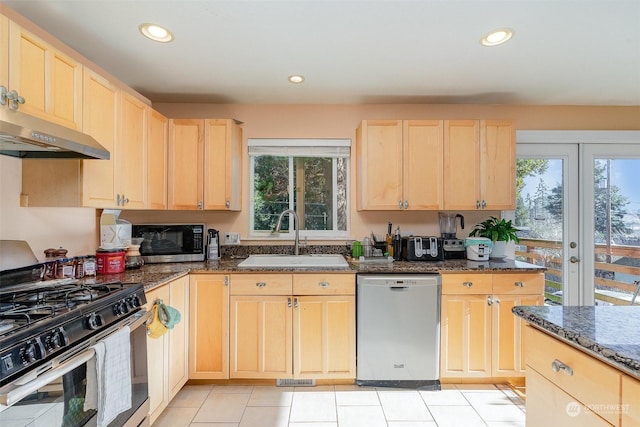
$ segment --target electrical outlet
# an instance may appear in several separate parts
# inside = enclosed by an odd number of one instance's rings
[[[226,245],[239,245],[240,243],[240,233],[238,232],[226,232],[224,235],[225,238],[224,243]]]

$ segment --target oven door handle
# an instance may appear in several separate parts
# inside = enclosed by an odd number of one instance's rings
[[[21,385],[6,393],[0,394],[0,404],[7,406],[11,406],[27,396],[50,383],[54,380],[75,369],[88,361],[95,356],[95,352],[93,348],[89,348],[78,355],[61,364],[56,368],[41,375],[25,384]]]

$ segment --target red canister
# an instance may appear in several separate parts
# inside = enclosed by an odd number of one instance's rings
[[[96,252],[97,274],[113,274],[125,272],[125,251],[121,249],[98,249]]]

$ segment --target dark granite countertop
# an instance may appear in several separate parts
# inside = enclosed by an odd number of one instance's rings
[[[238,265],[244,258],[224,258],[217,261],[157,264],[146,264],[141,269],[127,270],[121,274],[103,275],[82,279],[87,283],[102,283],[118,281],[125,283],[142,283],[147,291],[190,273],[196,274],[217,273],[225,274],[234,273],[312,273],[316,272],[353,274],[358,273],[385,273],[389,274],[434,273],[466,273],[535,272],[544,271],[544,269],[534,265],[508,259],[495,261],[479,262],[464,260],[450,260],[439,262],[415,262],[397,261],[389,263],[372,263],[350,262],[350,267],[346,269],[314,268],[279,268],[275,269],[255,268],[239,268]]]
[[[640,379],[640,307],[634,306],[516,306],[512,310],[515,315],[522,318],[534,326],[603,361],[635,377]]]

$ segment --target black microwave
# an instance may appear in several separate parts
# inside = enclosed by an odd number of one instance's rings
[[[205,224],[134,224],[132,227],[132,238],[142,238],[140,245],[140,253],[146,263],[160,263],[177,262],[204,261],[205,257]]]

